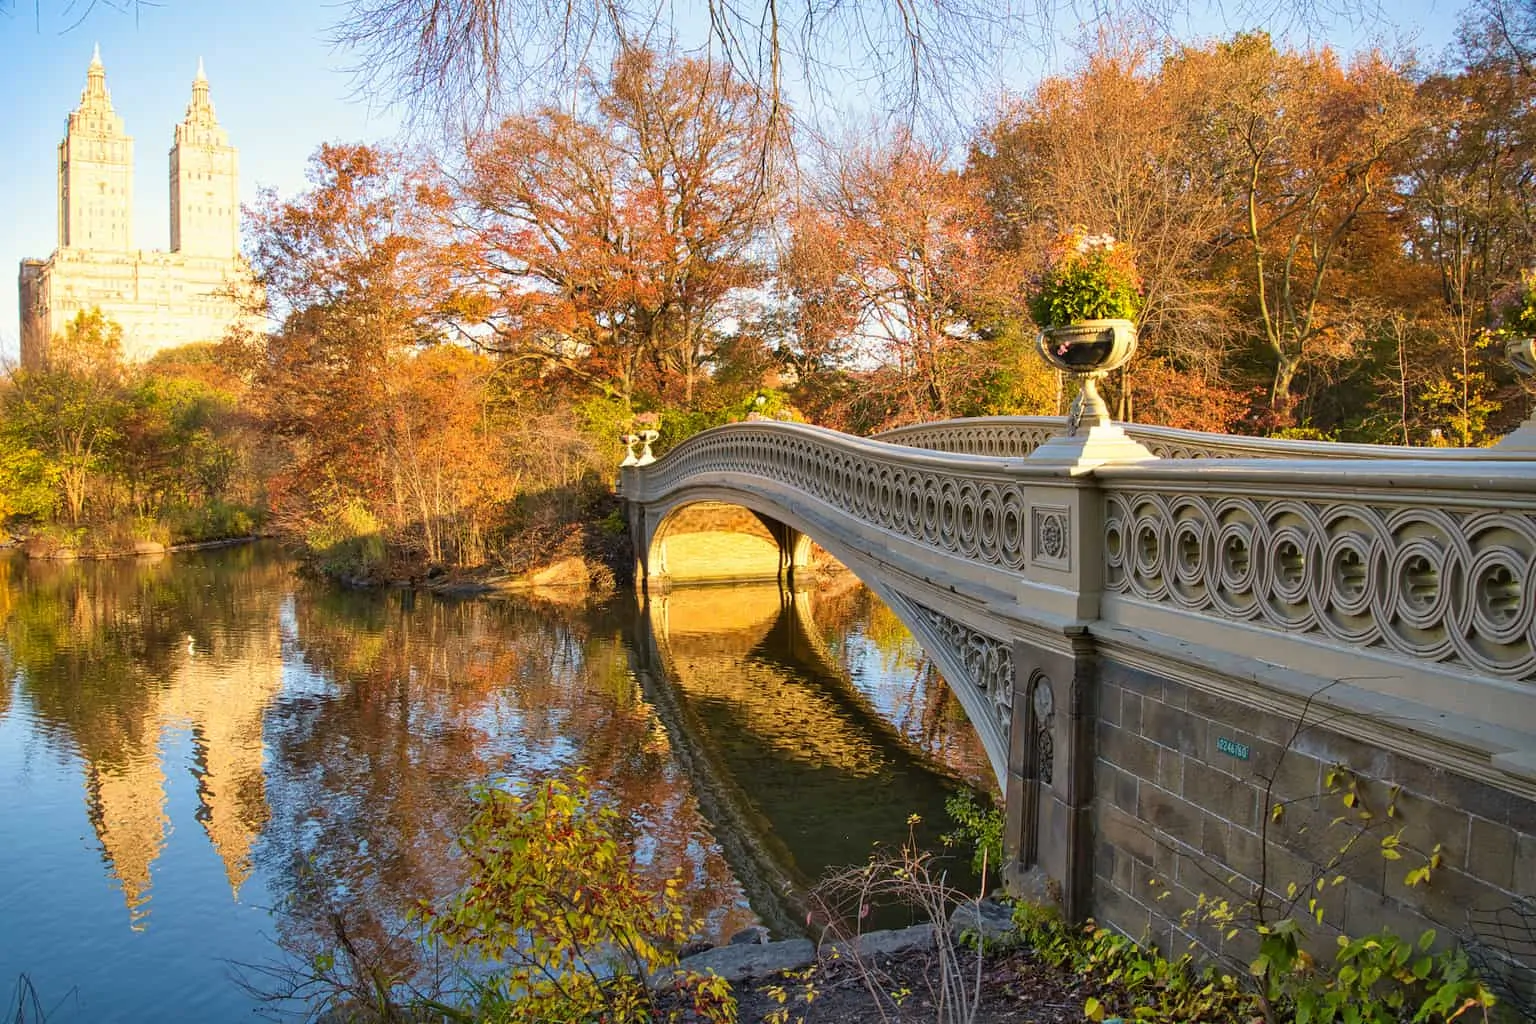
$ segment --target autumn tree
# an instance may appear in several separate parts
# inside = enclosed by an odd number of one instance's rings
[[[496,450],[480,401],[489,366],[465,353],[435,353],[454,311],[437,292],[442,245],[435,233],[435,198],[425,177],[400,153],[365,146],[327,144],[310,161],[311,190],[288,200],[267,192],[254,212],[253,265],[282,323],[278,332],[250,344],[249,363],[255,396],[268,434],[280,449],[282,464],[271,485],[278,521],[293,531],[338,542],[379,522],[401,545],[416,546],[428,561],[452,561],[481,554],[483,503],[498,500]]]
[[[1231,265],[1252,292],[1250,315],[1273,364],[1269,402],[1280,422],[1291,417],[1297,374],[1324,362],[1348,356],[1359,340],[1360,320],[1351,312],[1348,263],[1361,249],[1353,243],[1389,217],[1398,199],[1396,183],[1425,124],[1410,77],[1378,53],[1368,53],[1345,65],[1331,51],[1299,52],[1278,50],[1266,35],[1252,33],[1207,49],[1185,48],[1170,60],[1165,74],[1188,81],[1205,96],[1203,142],[1235,203]]]
[[[1488,421],[1502,400],[1513,406],[1505,428],[1520,420],[1518,391],[1510,385],[1501,350],[1485,333],[1499,324],[1499,295],[1522,285],[1520,275],[1536,246],[1536,86],[1497,22],[1470,17],[1464,22],[1457,48],[1464,66],[1427,77],[1418,89],[1422,106],[1435,112],[1421,139],[1407,182],[1408,239],[1417,262],[1433,271],[1436,301],[1424,315],[1437,336],[1437,344],[1418,347],[1416,363],[1429,371],[1413,405],[1425,421],[1415,432],[1438,429],[1464,444],[1483,441]]]
[[[124,400],[123,368],[121,362],[122,328],[96,310],[78,313],[52,342],[44,365],[36,369],[17,371],[5,396],[0,422],[12,463],[29,477],[54,482],[58,502],[74,525],[81,522],[91,501],[102,496],[95,485],[122,439]]]
[[[504,121],[494,132],[472,142],[454,210],[460,241],[454,252],[461,306],[479,312],[491,335],[478,339],[507,359],[523,365],[530,378],[556,376],[628,402],[639,390],[691,407],[718,346],[746,320],[740,300],[766,277],[762,243],[777,203],[773,163],[765,161],[768,121],[747,87],[721,65],[636,51],[616,60],[607,79],[585,76],[577,111],[549,107]]]
[[[269,433],[285,445],[290,464],[278,486],[280,496],[291,482],[309,499],[327,485],[345,493],[375,493],[388,475],[377,444],[390,364],[408,349],[436,340],[429,300],[418,289],[425,254],[417,195],[419,180],[400,154],[367,146],[326,144],[310,159],[310,191],[289,200],[267,191],[252,212],[253,266],[282,327],[268,337],[252,339],[251,368],[254,392]]]
[[[875,362],[888,369],[881,387],[864,390],[863,399],[883,406],[878,412],[858,417],[857,428],[959,415],[988,367],[981,353],[983,321],[1005,321],[1019,316],[1020,286],[1015,266],[989,244],[989,216],[979,188],[947,164],[941,152],[903,133],[885,143],[826,150],[824,164],[797,216],[784,280],[796,330],[794,341],[808,357],[834,355],[845,361]]]

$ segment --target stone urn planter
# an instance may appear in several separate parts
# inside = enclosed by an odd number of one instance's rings
[[[1134,354],[1137,346],[1137,332],[1133,321],[1122,319],[1081,320],[1067,325],[1047,327],[1041,330],[1036,343],[1040,353],[1051,364],[1081,380],[1081,390],[1070,411],[1068,436],[1075,435],[1082,426],[1090,427],[1109,422],[1108,410],[1097,390],[1097,379],[1124,365]]]
[[[1520,426],[1493,447],[1513,457],[1527,458],[1536,456],[1536,412],[1534,412]],[[1526,337],[1511,337],[1505,343],[1505,354],[1516,371],[1526,377],[1536,376],[1536,338]]]

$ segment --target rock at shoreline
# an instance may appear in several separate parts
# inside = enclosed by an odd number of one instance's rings
[[[951,915],[949,928],[956,941],[968,933],[979,937],[986,946],[1011,936],[1015,931],[1011,907],[987,898],[979,903],[969,902],[957,906]]]
[[[807,939],[788,940],[758,944],[720,946],[684,959],[678,964],[681,969],[703,974],[712,972],[731,982],[799,969],[813,962],[816,957],[815,946]]]
[[[736,942],[736,938],[754,931],[750,928],[732,939],[731,943],[683,958],[678,969],[704,974],[712,972],[732,983],[804,968],[818,959],[818,949],[808,939],[795,939],[767,942]],[[929,923],[901,929],[869,932],[858,937],[856,950],[859,956],[895,956],[912,951],[931,948],[933,944],[933,928]],[[819,953],[821,959],[854,959],[855,946],[851,940],[824,944]]]
[[[738,932],[730,937],[727,945],[741,945],[764,944],[770,942],[770,934],[769,929],[761,925],[754,925]]]

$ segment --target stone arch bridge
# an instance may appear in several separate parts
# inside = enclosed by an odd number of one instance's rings
[[[815,542],[849,568],[895,611],[941,667],[982,739],[1005,797],[1010,881],[1055,896],[1073,918],[1092,914],[1134,935],[1174,943],[1182,911],[1202,894],[1244,897],[1309,881],[1336,850],[1339,807],[1327,781],[1341,765],[1378,803],[1389,801],[1405,862],[1439,857],[1431,885],[1409,886],[1378,856],[1342,866],[1348,882],[1329,889],[1325,926],[1356,934],[1382,927],[1464,929],[1467,908],[1499,909],[1536,894],[1536,464],[1524,428],[1498,449],[1440,450],[1271,441],[1127,425],[1148,458],[1102,462],[1062,452],[1062,418],[994,418],[921,425],[867,439],[782,421],[732,424],[687,439],[657,462],[621,471],[642,589],[754,576],[795,578]],[[1270,820],[1274,803],[1288,807],[1283,825]]]

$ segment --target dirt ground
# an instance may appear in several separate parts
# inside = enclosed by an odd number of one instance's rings
[[[787,1024],[913,1024],[938,1024],[943,1021],[964,1019],[964,1014],[940,1013],[937,988],[939,973],[935,955],[930,951],[878,958],[863,969],[849,961],[824,961],[807,971],[735,984],[741,1024],[767,1021],[776,1009],[788,1009]],[[982,962],[979,1009],[973,1019],[976,1024],[1071,1024],[1082,1021],[1086,992],[1076,977],[1042,964],[1026,951],[991,953]],[[975,954],[966,951],[964,958],[968,993],[976,991]],[[872,982],[883,993],[907,991],[899,1004],[885,996],[877,1003],[869,987]],[[785,1000],[781,1003],[772,992],[781,988]],[[807,1004],[807,988],[814,990]]]

